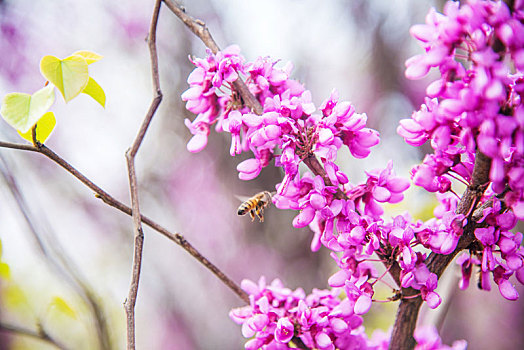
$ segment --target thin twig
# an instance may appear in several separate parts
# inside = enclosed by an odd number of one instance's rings
[[[135,350],[135,308],[140,278],[141,267],[144,237],[139,206],[138,188],[135,167],[135,157],[141,145],[150,124],[155,114],[162,99],[162,93],[160,89],[159,83],[158,60],[156,46],[156,31],[161,2],[161,0],[156,0],[148,36],[148,43],[150,54],[154,96],[149,109],[144,119],[137,135],[131,147],[127,150],[126,154],[132,207],[132,213],[134,232],[134,250],[132,270],[132,276],[127,299],[124,304],[127,317],[127,350]]]
[[[63,350],[67,350],[68,348],[56,340],[51,336],[40,326],[37,331],[17,326],[4,323],[0,323],[0,332],[7,332],[21,336],[32,338],[49,344],[54,346],[59,349]]]
[[[35,147],[31,145],[24,144],[20,144],[2,141],[0,141],[0,147],[3,148],[7,148],[20,150],[36,152],[39,153],[39,150]]]
[[[314,154],[310,154],[303,160],[304,164],[316,175],[321,176],[326,186],[333,186],[331,181],[325,170]],[[340,199],[348,199],[345,193],[342,192],[340,188],[337,188],[337,192],[335,194],[335,198]]]
[[[180,18],[183,22],[204,44],[207,47],[215,54],[220,50],[219,46],[217,45],[204,22],[201,20],[193,18],[186,13],[184,7],[173,0],[162,0],[166,5],[176,16]],[[234,88],[241,96],[245,104],[254,112],[259,115],[263,114],[263,109],[260,103],[256,98],[249,90],[241,78],[238,78],[233,84]]]
[[[198,19],[195,19],[187,14],[184,7],[175,1],[169,0],[162,0],[165,4],[177,17],[181,19],[184,23],[196,36],[202,40],[206,47],[208,47],[215,55],[220,49],[217,44],[214,40],[204,22]]]
[[[132,276],[128,296],[124,304],[127,317],[127,349],[135,350],[135,307],[138,290],[140,275],[144,237],[141,222],[141,217],[139,209],[137,182],[133,156],[130,156],[130,152],[127,152],[126,154],[129,177],[132,206],[132,214],[134,230],[134,250],[132,270]]]

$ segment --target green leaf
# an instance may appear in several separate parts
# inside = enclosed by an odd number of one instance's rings
[[[47,112],[40,118],[36,125],[36,137],[37,141],[43,144],[48,138],[52,132],[56,124],[56,119],[53,112]],[[18,131],[19,135],[26,140],[33,143],[32,128],[24,133]]]
[[[24,133],[31,129],[34,124],[43,116],[53,103],[55,97],[54,92],[54,88],[52,85],[48,85],[31,95],[23,93],[13,93],[7,94],[4,98],[0,109],[0,113],[7,123],[8,123],[16,129]]]
[[[44,77],[57,87],[63,96],[66,102],[68,102],[75,97],[79,95],[88,83],[89,76],[88,71],[88,64],[85,58],[77,55],[73,55],[63,59],[52,56],[44,56],[40,63],[40,70]]]
[[[61,298],[57,296],[55,296],[50,304],[50,307],[54,308],[61,313],[70,317],[76,319],[77,316],[75,311]]]
[[[5,280],[9,280],[10,278],[10,270],[9,265],[3,262],[0,262],[0,278],[4,279]]]
[[[72,54],[74,55],[83,57],[86,61],[88,65],[98,61],[104,57],[94,52],[93,52],[85,50],[80,50],[82,51],[76,51],[76,52]]]
[[[104,91],[100,86],[94,79],[90,77],[88,83],[82,92],[90,96],[96,101],[103,107],[105,108],[106,96]]]

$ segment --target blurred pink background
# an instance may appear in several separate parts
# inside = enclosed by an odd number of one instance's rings
[[[229,137],[212,133],[206,150],[192,155],[184,148],[191,135],[183,124],[184,118],[194,118],[183,107],[180,95],[187,87],[186,78],[192,68],[187,55],[204,56],[205,48],[166,7],[162,7],[158,27],[158,45],[161,87],[165,96],[136,160],[142,212],[173,232],[180,232],[211,261],[239,284],[242,279],[279,278],[290,288],[325,288],[335,265],[327,251],[310,252],[311,231],[291,228],[292,212],[268,208],[263,224],[236,215],[237,195],[248,196],[263,190],[272,190],[281,177],[278,169],[267,167],[255,181],[243,182],[237,178],[236,165],[248,156],[229,157]],[[362,179],[364,170],[383,166],[393,158],[396,174],[407,177],[410,168],[424,157],[421,151],[407,145],[396,134],[397,121],[408,116],[422,103],[425,81],[409,82],[403,76],[404,60],[420,50],[407,32],[412,24],[421,23],[430,7],[442,8],[442,1],[391,1],[367,0],[329,2],[286,0],[277,1],[197,0],[185,2],[186,12],[205,21],[221,48],[236,42],[248,60],[267,55],[295,63],[294,77],[306,84],[317,106],[337,87],[342,99],[352,101],[358,112],[367,112],[370,126],[380,130],[381,143],[366,160],[354,160],[348,153],[337,161],[355,183]],[[93,193],[52,162],[36,154],[0,148],[0,239],[2,243],[2,261],[10,266],[10,279],[0,279],[0,321],[34,329],[40,321],[48,332],[72,349],[97,349],[96,334],[92,312],[78,292],[48,261],[64,261],[88,284],[105,315],[113,349],[125,348],[125,316],[123,303],[127,295],[131,273],[133,225],[130,218],[103,204]],[[128,184],[124,153],[133,140],[152,99],[149,53],[145,42],[154,1],[111,2],[99,0],[58,1],[0,0],[0,94],[17,91],[32,93],[45,83],[37,68],[42,55],[67,56],[78,50],[91,50],[105,57],[90,67],[90,73],[104,89],[108,99],[105,110],[85,95],[65,104],[59,95],[52,109],[57,117],[57,126],[47,145],[109,193],[129,204]],[[137,304],[137,348],[142,349],[241,349],[245,341],[238,326],[229,319],[228,312],[243,302],[186,252],[152,230],[146,229],[142,275]],[[449,293],[451,304],[442,324],[442,336],[447,345],[458,339],[467,339],[471,349],[523,349],[524,303],[504,301],[496,289],[489,293],[478,291],[473,283],[466,292],[455,291],[455,266],[449,269]],[[412,188],[404,204],[389,209],[392,213],[409,209],[415,217],[427,218],[435,205],[434,197]],[[376,328],[387,330],[393,322],[396,305],[376,305],[366,319],[369,334]],[[1,332],[0,349],[53,349],[45,343]],[[14,130],[1,119],[0,140],[23,143]],[[59,296],[76,314],[69,318],[53,308],[52,299]],[[30,230],[30,223],[50,257],[44,257]],[[437,322],[444,309],[437,316],[423,312],[422,321]],[[22,198],[16,201],[12,193],[14,180]]]

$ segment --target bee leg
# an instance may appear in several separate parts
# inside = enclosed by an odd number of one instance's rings
[[[250,218],[251,216],[252,222],[253,222],[255,218],[255,213],[254,209],[252,210],[250,210],[249,212]]]
[[[256,215],[258,218],[260,222],[264,222],[263,209],[264,208],[257,208],[256,211]]]

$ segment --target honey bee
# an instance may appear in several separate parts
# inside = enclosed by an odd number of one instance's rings
[[[257,216],[260,222],[264,222],[263,210],[271,204],[272,193],[268,191],[263,191],[256,194],[242,203],[238,208],[237,215],[244,215],[248,213],[254,222],[255,215]]]

